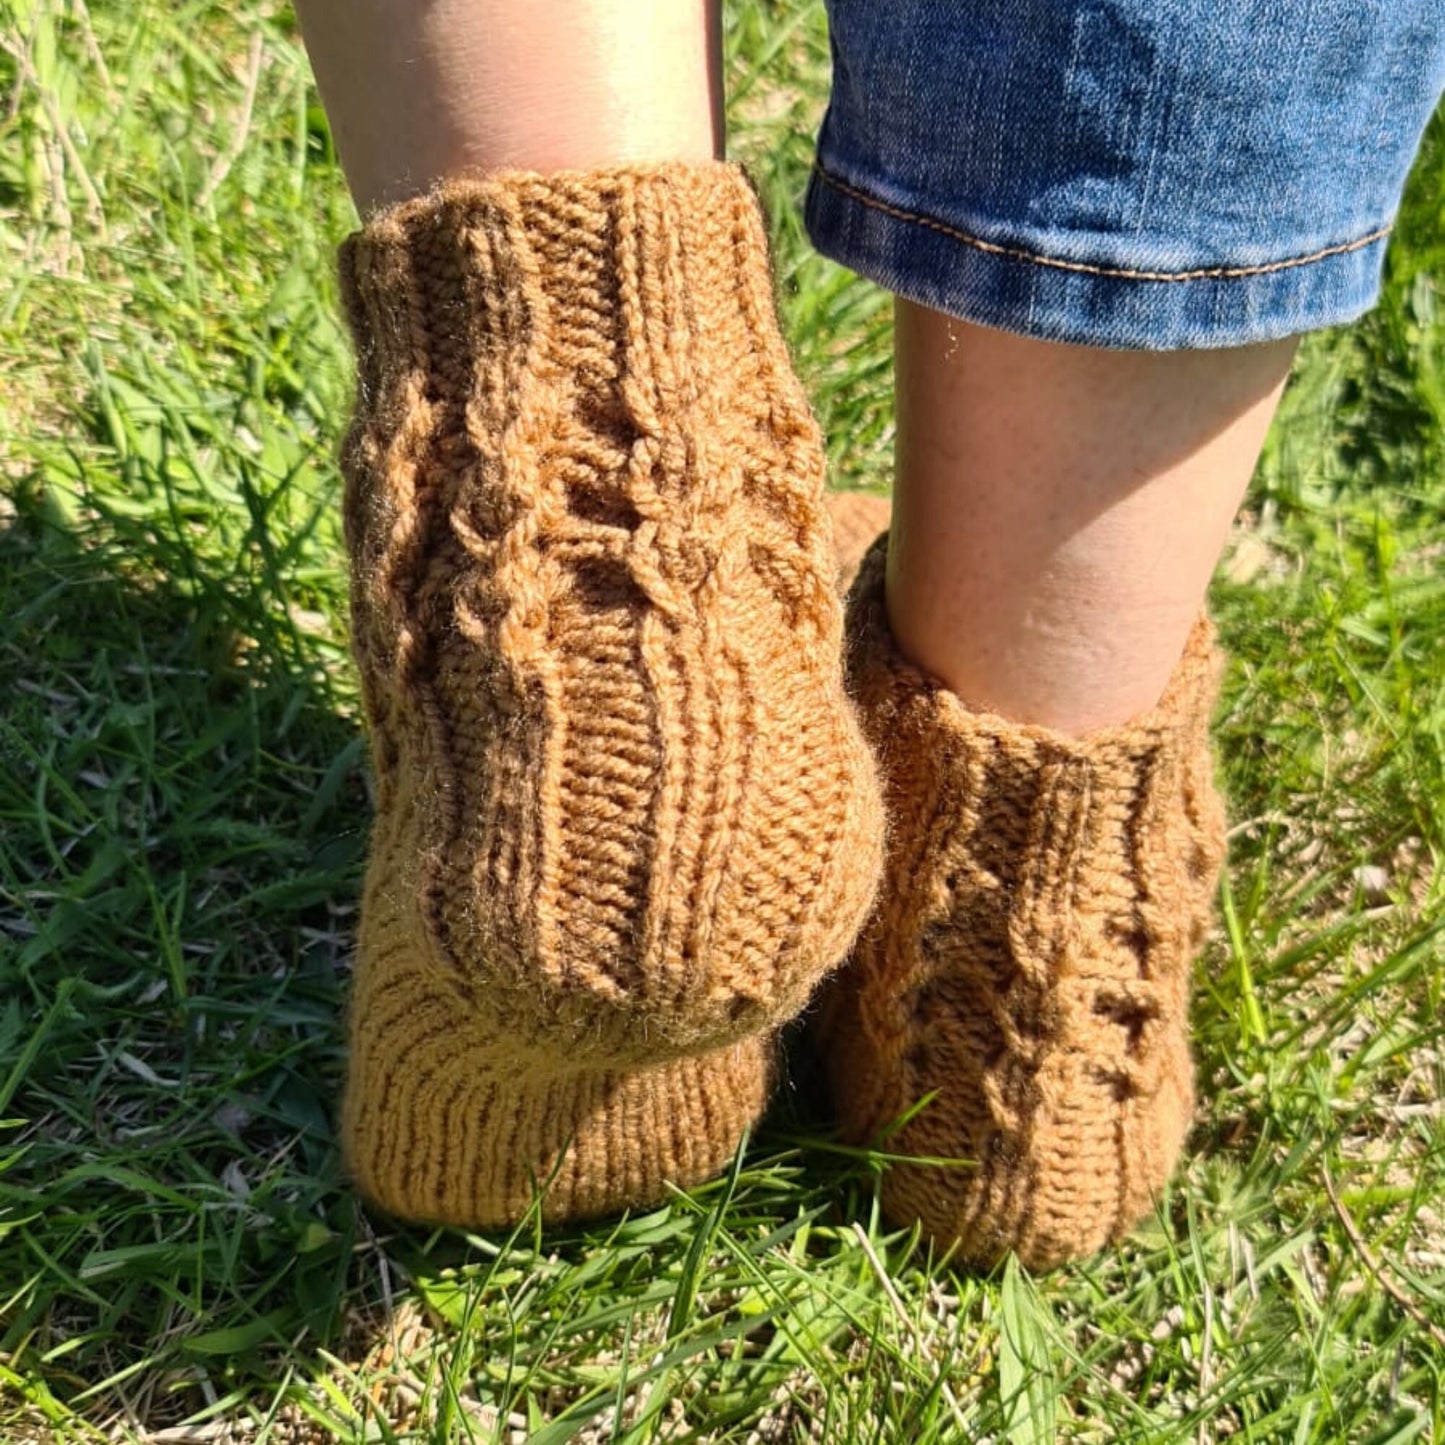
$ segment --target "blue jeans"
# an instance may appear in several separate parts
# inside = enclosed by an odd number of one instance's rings
[[[1125,348],[1221,347],[1276,338],[1354,318],[1378,295],[1385,244],[1413,155],[1445,82],[1445,0],[868,0],[828,0],[835,76],[805,210],[810,234],[820,251],[909,299],[978,323],[1046,339]]]

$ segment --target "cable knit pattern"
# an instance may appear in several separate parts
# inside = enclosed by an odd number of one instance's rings
[[[741,171],[718,162],[459,182],[380,214],[342,248],[342,283],[358,350],[358,406],[344,455],[355,647],[373,741],[378,802],[359,938],[343,1138],[361,1190],[397,1214],[483,1227],[515,1220],[543,1184],[548,1218],[587,1216],[650,1202],[721,1169],[766,1101],[772,1029],[801,1009],[818,978],[844,955],[872,900],[883,852],[877,779],[841,682],[841,622],[817,431],[777,330],[761,213]]]
[[[1148,715],[1081,739],[975,712],[900,656],[889,632],[884,601],[885,536],[866,556],[848,602],[850,683],[884,778],[891,833],[881,900],[847,967],[826,990],[822,1024],[839,1111],[852,1138],[873,1138],[931,1094],[933,1098],[885,1141],[889,1153],[944,1163],[891,1165],[883,1181],[883,1205],[894,1222],[920,1222],[935,1241],[973,1264],[990,1265],[1010,1248],[1033,1270],[1091,1253],[1126,1232],[1151,1206],[1172,1168],[1191,1118],[1193,1095],[1187,1024],[1190,963],[1206,932],[1224,846],[1224,811],[1213,785],[1208,730],[1218,671],[1211,627],[1201,618],[1162,700]]]

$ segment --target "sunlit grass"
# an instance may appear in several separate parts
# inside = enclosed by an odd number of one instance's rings
[[[8,1441],[873,1441],[1396,1441],[1444,1439],[1445,1165],[1441,872],[1445,712],[1445,140],[1438,122],[1416,172],[1382,307],[1357,328],[1309,341],[1214,594],[1232,661],[1217,733],[1235,821],[1223,923],[1199,966],[1196,1023],[1201,1101],[1189,1159],[1155,1219],[1119,1252],[1044,1279],[959,1276],[875,1217],[876,1157],[836,1147],[803,1050],[790,1089],[733,1174],[646,1216],[561,1232],[478,1238],[406,1228],[362,1212],[340,1178],[333,1127],[351,932],[370,805],[346,631],[335,453],[349,383],[329,258],[352,219],[292,21],[278,6],[12,0],[0,8],[0,371],[0,1340],[0,1440]],[[887,485],[892,422],[888,298],[808,252],[797,212],[827,77],[822,7],[745,1],[729,14],[735,142],[772,212],[782,311],[841,485]]]

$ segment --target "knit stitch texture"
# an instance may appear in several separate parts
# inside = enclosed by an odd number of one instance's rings
[[[883,775],[891,833],[879,908],[862,933],[851,963],[826,990],[822,1026],[835,1098],[850,1137],[868,1140],[933,1095],[886,1143],[889,1153],[940,1162],[892,1164],[883,1180],[882,1206],[895,1223],[919,1221],[938,1246],[975,1265],[990,1266],[1011,1248],[1033,1270],[1091,1253],[1131,1229],[1165,1184],[1189,1126],[1193,1100],[1187,1021],[1191,961],[1206,932],[1224,846],[1224,812],[1213,782],[1208,728],[1219,672],[1211,627],[1201,618],[1161,702],[1146,715],[1081,739],[971,711],[952,693],[901,658],[889,630],[884,601],[885,536],[867,554],[848,600],[849,679]]]
[[[857,574],[862,560],[881,532],[888,529],[892,505],[890,497],[861,491],[836,491],[828,493],[826,499],[834,540],[837,588],[840,596],[846,597]]]
[[[545,1218],[585,1217],[650,1203],[722,1169],[766,1101],[774,1028],[800,1010],[817,980],[844,956],[873,898],[883,853],[879,785],[841,681],[841,627],[819,437],[778,331],[760,208],[739,169],[718,162],[459,182],[380,214],[343,247],[340,274],[358,354],[357,406],[344,457],[354,643],[373,746],[377,807],[360,924],[342,1135],[361,1191],[401,1216],[486,1227],[515,1221],[542,1188]]]

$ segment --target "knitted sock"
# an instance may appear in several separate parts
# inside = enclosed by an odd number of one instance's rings
[[[864,556],[880,533],[888,528],[891,512],[891,497],[858,491],[832,491],[827,494],[827,507],[831,522],[835,549],[837,586],[840,594],[846,597]]]
[[[359,361],[357,408],[344,456],[355,648],[373,745],[378,804],[361,913],[342,1136],[361,1191],[398,1215],[484,1227],[515,1221],[543,1186],[546,1218],[582,1217],[650,1203],[722,1169],[767,1099],[773,1028],[801,1009],[817,979],[845,955],[873,897],[883,854],[878,782],[841,682],[841,609],[823,494],[821,442],[777,329],[761,214],[740,170],[718,162],[459,182],[379,215],[343,247],[341,273]]]
[[[1223,848],[1223,812],[1212,782],[1208,729],[1217,671],[1211,628],[1201,619],[1159,705],[1135,721],[1078,738],[974,712],[900,656],[888,630],[883,585],[886,538],[865,559],[848,601],[850,683],[882,771],[891,832],[880,906],[865,928],[851,962],[826,990],[822,1026],[838,1110],[852,1138],[872,1138],[932,1093],[934,1097],[885,1143],[891,1154],[971,1164],[894,1164],[883,1178],[883,1206],[896,1223],[919,1221],[936,1243],[974,1264],[990,1265],[1011,1248],[1030,1269],[1047,1268],[1116,1240],[1147,1211],[1169,1174],[1190,1122],[1193,1095],[1186,1022],[1191,961],[1206,929]]]

